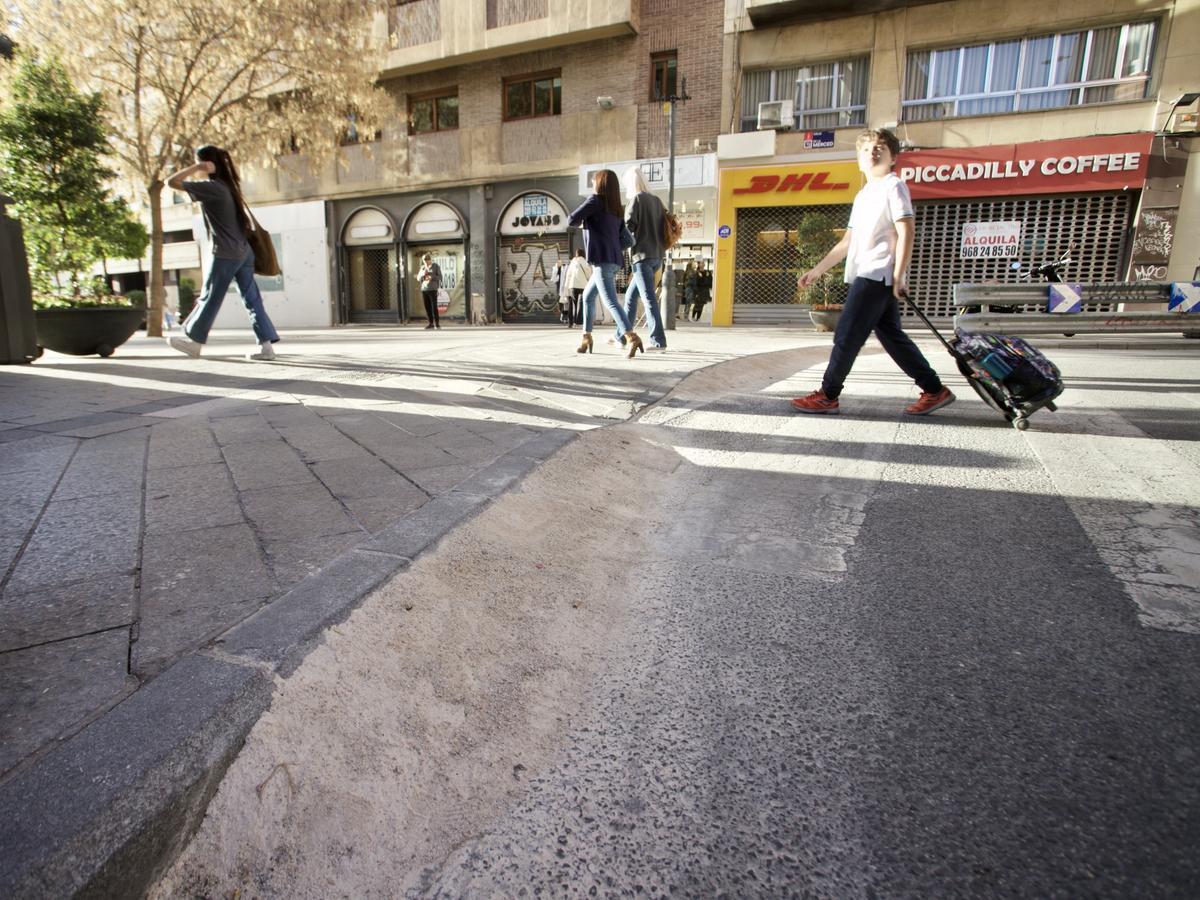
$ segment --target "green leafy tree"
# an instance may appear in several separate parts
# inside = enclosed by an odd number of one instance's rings
[[[296,163],[313,165],[336,154],[349,110],[354,110],[358,132],[373,133],[386,115],[395,115],[394,104],[376,82],[383,61],[377,31],[387,26],[384,0],[210,0],[200,3],[171,0],[74,0],[60,4],[37,0],[5,0],[17,13],[13,36],[22,44],[54,49],[71,68],[79,83],[101,91],[106,100],[105,120],[114,148],[114,161],[123,174],[145,191],[151,222],[148,334],[159,336],[164,299],[162,198],[166,177],[192,162],[196,147],[213,143],[229,150],[242,168],[252,163],[274,165],[279,152],[305,154]]]
[[[136,220],[128,209],[111,195],[108,186],[115,173],[102,162],[110,150],[102,124],[102,102],[99,94],[83,95],[75,89],[62,65],[53,60],[42,61],[22,55],[6,87],[7,98],[0,112],[0,188],[15,198],[14,211],[23,223],[35,292],[43,302],[53,295],[79,301],[92,292],[85,274],[110,249],[123,251],[134,248]],[[145,250],[144,241],[135,255]]]

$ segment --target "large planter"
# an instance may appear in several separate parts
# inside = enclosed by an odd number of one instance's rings
[[[822,332],[831,332],[835,330],[843,308],[839,306],[825,309],[813,308],[809,309],[809,315],[817,331]]]
[[[95,354],[106,357],[135,333],[147,315],[143,307],[98,307],[94,308],[56,308],[35,310],[35,325],[38,345],[61,353],[80,356]]]

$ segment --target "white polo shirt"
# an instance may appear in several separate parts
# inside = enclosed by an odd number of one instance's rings
[[[849,284],[857,277],[865,277],[892,285],[897,238],[896,221],[913,217],[912,201],[907,185],[893,172],[877,180],[869,180],[855,197],[850,218],[851,240],[845,267],[845,282]]]

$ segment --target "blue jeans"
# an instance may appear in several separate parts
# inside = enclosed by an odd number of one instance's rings
[[[873,280],[859,277],[852,283],[834,334],[834,346],[822,383],[822,389],[830,399],[837,398],[858,354],[872,330],[892,360],[926,392],[934,393],[941,390],[943,384],[920,350],[902,329],[898,304],[889,285]]]
[[[593,330],[595,314],[595,299],[598,294],[606,308],[612,315],[617,325],[617,335],[619,340],[630,328],[630,322],[623,308],[617,303],[617,291],[615,285],[615,275],[621,266],[615,264],[599,263],[594,265],[592,275],[582,294],[583,318],[582,332],[589,333]]]
[[[650,331],[650,346],[655,347],[666,348],[666,340],[662,317],[655,291],[654,275],[662,264],[662,259],[643,259],[633,263],[631,277],[625,296],[625,312],[627,321],[631,324],[636,321],[636,293],[640,292],[646,313],[647,325]]]
[[[206,343],[211,328],[231,283],[236,279],[252,327],[260,344],[271,343],[279,341],[279,336],[265,310],[260,292],[254,277],[254,250],[248,250],[247,255],[241,260],[214,257],[201,295],[191,313],[183,324],[183,331],[191,339],[201,344]]]

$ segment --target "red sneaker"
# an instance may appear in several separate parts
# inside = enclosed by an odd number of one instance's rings
[[[917,401],[905,408],[906,413],[912,415],[926,415],[955,401],[955,395],[944,385],[941,390],[935,393],[922,392]]]
[[[796,398],[791,401],[792,408],[804,413],[837,413],[839,409],[839,403],[837,399],[831,399],[827,397],[823,390],[817,390],[804,397]]]

